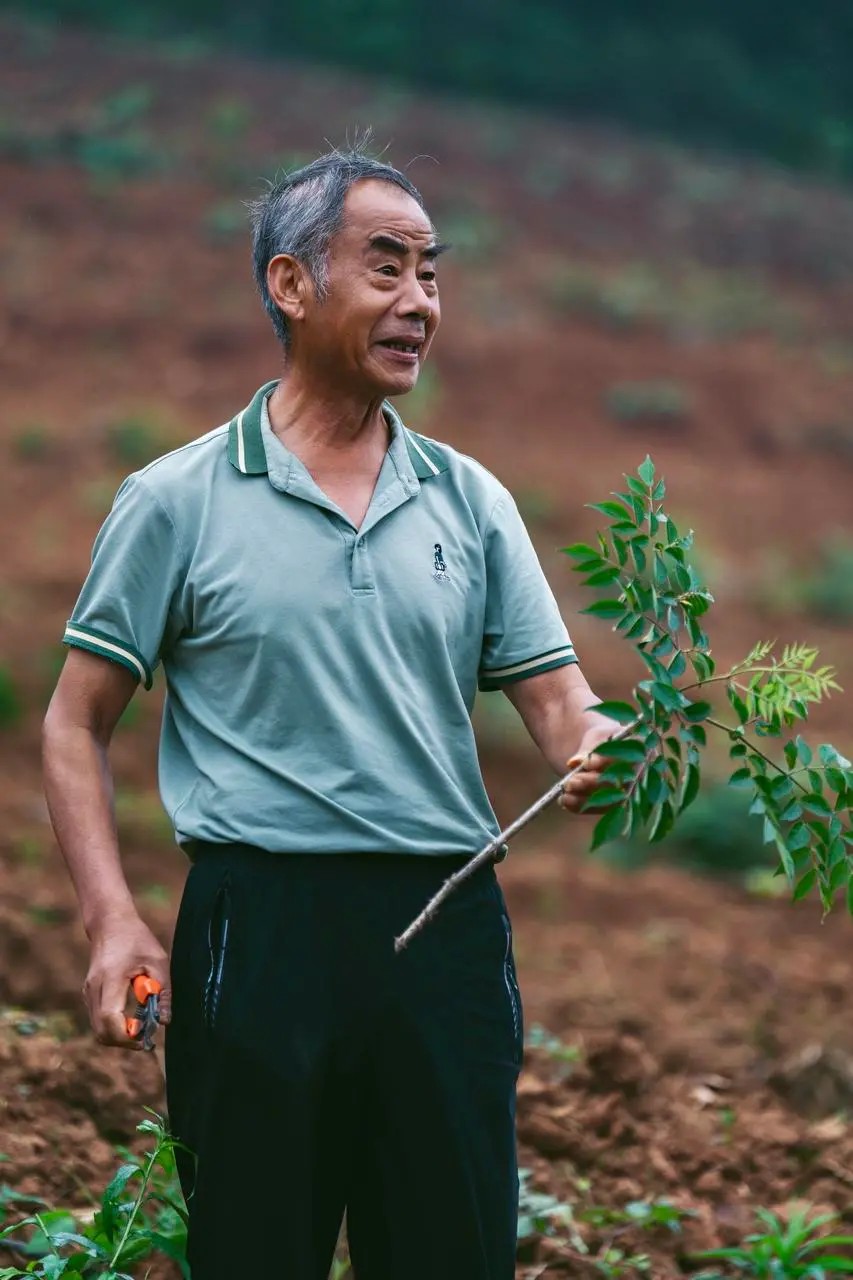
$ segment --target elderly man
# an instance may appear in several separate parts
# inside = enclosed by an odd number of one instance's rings
[[[133,1049],[123,1019],[128,982],[141,972],[162,982],[170,1125],[194,1154],[180,1163],[190,1213],[189,1258],[194,1280],[258,1277],[325,1280],[345,1208],[353,1265],[359,1280],[511,1280],[518,1196],[513,1103],[524,1039],[508,912],[492,867],[471,876],[404,953],[395,956],[393,941],[437,887],[498,831],[479,767],[470,717],[476,689],[504,689],[554,770],[593,751],[614,726],[589,708],[595,703],[513,500],[497,479],[470,458],[406,428],[388,399],[412,390],[439,326],[438,242],[420,194],[402,173],[357,151],[330,153],[280,181],[253,207],[256,282],[285,354],[281,378],[262,387],[232,420],[127,478],[95,543],[92,566],[64,636],[70,650],[45,721],[45,786],[57,836],[76,887],[92,953],[84,990],[95,1034],[102,1043]],[[167,684],[159,773],[163,801],[191,864],[169,959],[138,915],[120,865],[106,752],[114,727],[139,683],[148,687],[161,660]],[[576,810],[599,779],[595,756],[562,801]]]

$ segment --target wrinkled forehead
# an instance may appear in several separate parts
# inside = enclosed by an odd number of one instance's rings
[[[435,241],[435,229],[428,215],[410,194],[392,183],[371,179],[355,183],[346,194],[340,235],[351,243],[362,242],[366,245],[372,237],[385,231],[394,232],[417,248],[425,247]]]

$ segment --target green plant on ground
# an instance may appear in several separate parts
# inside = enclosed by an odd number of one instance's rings
[[[486,210],[473,205],[458,205],[440,210],[438,222],[443,239],[450,243],[454,251],[454,257],[463,262],[473,262],[484,259],[499,249],[505,237],[504,229],[497,218]]]
[[[79,503],[83,510],[103,521],[112,506],[118,489],[124,477],[120,475],[102,475],[83,481],[78,487]]]
[[[693,1216],[692,1212],[680,1209],[666,1200],[636,1201],[617,1209],[597,1205],[591,1200],[589,1181],[581,1179],[576,1185],[581,1195],[581,1204],[573,1204],[547,1192],[538,1191],[531,1185],[533,1174],[528,1168],[519,1171],[519,1200],[518,1237],[520,1257],[524,1257],[541,1237],[547,1237],[563,1245],[569,1253],[582,1258],[600,1274],[612,1278],[648,1274],[652,1265],[647,1254],[630,1252],[618,1246],[618,1241],[627,1232],[638,1229],[651,1231],[663,1228],[673,1232],[680,1231],[683,1219]],[[582,1225],[606,1236],[596,1249],[589,1243],[580,1229]]]
[[[846,622],[853,619],[853,540],[846,534],[839,530],[826,538],[819,547],[812,568],[807,572],[795,572],[783,563],[778,561],[765,568],[765,577],[760,590],[762,602],[774,613],[805,613],[830,623]]]
[[[837,1220],[837,1215],[827,1214],[810,1217],[808,1208],[795,1211],[787,1221],[763,1208],[755,1214],[763,1230],[748,1236],[740,1246],[707,1251],[692,1256],[694,1262],[710,1261],[722,1263],[724,1268],[696,1273],[693,1280],[726,1280],[734,1276],[753,1277],[757,1280],[827,1280],[830,1275],[853,1276],[853,1252],[846,1258],[835,1251],[853,1249],[853,1235],[821,1235],[821,1230]]]
[[[205,210],[202,220],[203,229],[210,238],[216,240],[224,240],[245,233],[247,224],[246,209],[240,202],[229,200],[220,200]]]
[[[433,362],[425,366],[414,389],[407,395],[402,411],[405,421],[415,426],[424,425],[439,403],[442,393],[442,382],[440,370]]]
[[[513,495],[522,518],[527,525],[534,525],[546,523],[553,518],[558,508],[558,503],[552,493],[542,488],[526,487],[515,491]]]
[[[564,1043],[540,1024],[532,1024],[525,1038],[526,1047],[539,1050],[545,1053],[557,1067],[557,1079],[564,1080],[570,1075],[575,1065],[582,1060],[582,1052],[578,1046]]]
[[[141,837],[149,841],[171,844],[174,840],[174,834],[171,822],[164,810],[159,795],[156,791],[141,791],[130,788],[118,788],[115,793],[115,806],[116,820],[120,834]]]
[[[153,1148],[141,1159],[131,1158],[120,1167],[105,1191],[91,1222],[80,1221],[69,1211],[49,1209],[27,1197],[23,1204],[34,1211],[24,1219],[0,1230],[0,1247],[19,1256],[25,1265],[0,1268],[0,1280],[35,1277],[39,1280],[53,1280],[72,1275],[83,1280],[132,1280],[131,1267],[159,1252],[177,1263],[182,1275],[190,1280],[185,1254],[187,1216],[177,1179],[174,1153],[179,1144],[170,1137],[161,1118],[151,1113],[152,1118],[141,1121],[136,1130],[153,1138]],[[0,1216],[5,1208],[0,1198]]]
[[[13,727],[20,723],[23,716],[23,700],[20,694],[13,675],[10,669],[4,665],[0,665],[0,730]]]
[[[159,427],[142,417],[129,417],[115,422],[108,426],[105,433],[107,447],[111,457],[114,461],[128,467],[138,468],[147,465],[163,450]]]
[[[242,140],[245,136],[252,122],[254,114],[251,105],[242,99],[231,97],[223,97],[216,101],[210,109],[208,119],[211,132],[217,143],[231,145]]]
[[[50,431],[41,423],[35,422],[27,424],[23,427],[13,441],[13,450],[16,457],[23,461],[38,461],[42,459],[50,452],[53,442]]]
[[[565,1237],[577,1251],[586,1253],[586,1246],[576,1229],[573,1206],[551,1194],[538,1191],[531,1185],[533,1172],[522,1167],[519,1171],[519,1203],[517,1227],[517,1238],[520,1244],[543,1237]]]
[[[617,383],[608,389],[605,396],[605,408],[609,415],[618,421],[642,424],[683,425],[690,416],[690,396],[680,384],[658,380]]]

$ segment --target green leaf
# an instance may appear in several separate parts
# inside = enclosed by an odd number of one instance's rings
[[[657,842],[661,840],[669,833],[674,823],[675,817],[672,805],[668,800],[664,800],[660,805],[655,817],[652,822],[648,838],[650,842]]]
[[[846,898],[848,913],[853,916],[853,874],[848,882]]]
[[[616,838],[621,834],[625,819],[625,814],[622,806],[615,806],[607,811],[597,822],[593,832],[590,849],[595,850],[605,843]]]
[[[840,769],[833,767],[826,767],[826,774],[827,781],[832,790],[840,795],[847,789],[847,779],[845,773]]]
[[[751,786],[753,781],[751,770],[745,766],[737,769],[729,776],[729,784],[735,786]]]
[[[642,575],[646,572],[647,566],[647,557],[644,550],[636,541],[632,541],[631,546],[631,552],[637,574]]]
[[[816,873],[814,869],[811,869],[800,879],[795,888],[792,895],[793,901],[798,901],[805,897],[814,887],[816,880]]]
[[[843,862],[838,862],[832,869],[829,885],[830,891],[833,893],[837,892],[841,887],[848,880],[850,873],[849,867]]]
[[[601,502],[585,504],[591,509],[621,522],[626,520],[626,516],[634,514],[627,511],[625,507],[621,501],[611,500],[605,500]]]
[[[686,670],[687,663],[683,652],[679,651],[674,656],[668,666],[668,673],[670,677],[676,678],[684,674]]]
[[[582,543],[575,543],[561,549],[563,553],[574,559],[581,560],[593,560],[598,563],[607,563],[597,550],[588,544]]]
[[[804,809],[808,812],[819,816],[832,817],[832,809],[822,794],[810,793],[801,798],[801,803]]]
[[[185,1280],[190,1280],[190,1272],[185,1253],[185,1246],[181,1241],[177,1242],[167,1236],[152,1230],[149,1234],[150,1242],[154,1247],[177,1263]]]
[[[685,774],[685,779],[678,810],[679,814],[683,812],[695,799],[699,792],[700,784],[700,773],[699,769],[696,765],[691,763],[687,767]]]
[[[813,756],[812,750],[802,737],[798,735],[795,741],[798,752],[799,758],[803,765],[807,766],[811,764]]]
[[[783,748],[786,762],[789,768],[793,769],[797,761],[797,746],[795,742],[788,741]]]
[[[142,1172],[137,1163],[126,1163],[120,1167],[103,1193],[101,1212],[101,1227],[111,1241],[120,1225],[118,1211],[122,1195],[129,1180],[136,1175]]]
[[[640,763],[644,761],[646,753],[642,744],[633,738],[603,743],[596,748],[596,753],[605,757],[611,757],[616,759]],[[637,714],[632,710],[631,720],[635,718]],[[630,704],[619,704],[626,706]]]
[[[726,690],[728,699],[736,713],[740,724],[744,724],[749,718],[749,711],[747,706],[741,697],[736,687],[732,684],[728,684]]]
[[[594,710],[598,713],[623,724],[630,724],[639,717],[638,709],[626,702],[610,700],[594,704]],[[617,744],[609,744],[612,746]]]
[[[612,599],[595,602],[580,611],[582,613],[605,619],[611,619],[621,617],[626,611],[625,603]]]
[[[711,714],[713,709],[710,703],[706,701],[696,701],[684,708],[682,712],[684,719],[691,723],[697,723],[708,718]]]
[[[654,680],[651,685],[650,692],[655,702],[670,711],[680,711],[684,701],[684,696],[673,685]]]
[[[618,567],[614,566],[609,566],[591,574],[583,583],[584,586],[591,587],[607,586],[619,581],[620,571]]]
[[[607,785],[596,787],[594,792],[586,797],[582,805],[581,811],[586,812],[593,808],[603,807],[621,803],[625,798],[624,791],[620,788]]]
[[[645,485],[650,486],[654,483],[655,477],[655,468],[649,455],[638,468],[638,475]]]

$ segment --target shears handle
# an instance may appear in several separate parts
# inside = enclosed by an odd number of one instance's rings
[[[126,1029],[129,1037],[141,1040],[144,1048],[149,1050],[153,1048],[153,1035],[159,1022],[159,998],[162,990],[160,982],[148,975],[140,974],[134,977],[131,984],[137,1003],[135,1015],[126,1019]]]

